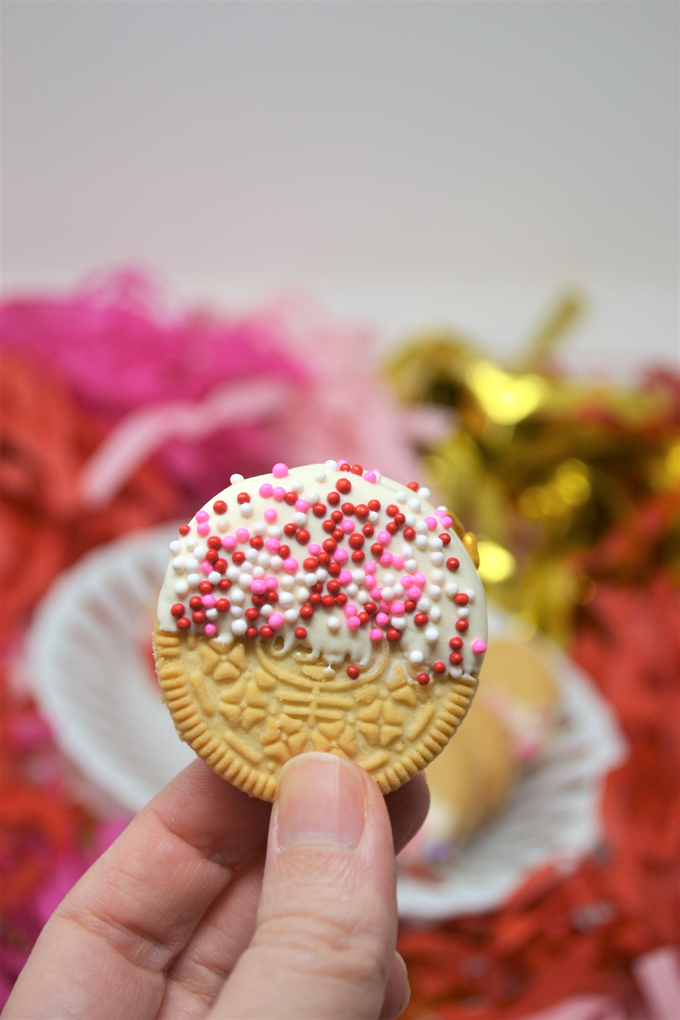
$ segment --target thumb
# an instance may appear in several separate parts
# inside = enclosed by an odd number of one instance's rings
[[[251,943],[239,961],[210,1015],[241,1020],[376,1020],[381,1014],[386,986],[394,967],[397,924],[393,838],[386,806],[377,784],[365,771],[348,760],[328,754],[308,753],[292,759],[282,770],[277,803],[273,812],[257,927]],[[407,996],[402,974],[399,1011],[406,1006]]]

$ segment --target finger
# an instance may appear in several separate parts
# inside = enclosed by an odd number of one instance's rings
[[[203,1017],[207,1004],[212,1005],[241,954],[247,947],[253,934],[262,876],[263,856],[250,861],[246,870],[241,869],[230,885],[207,912],[191,939],[170,969],[164,998],[159,1014],[159,1020],[172,1020],[179,1015],[185,1020]],[[429,803],[429,792],[423,776],[419,775],[403,787],[386,796],[385,801],[392,824],[396,853],[415,835],[426,815]],[[385,1007],[387,1016],[395,1003],[403,1003],[395,1015],[404,1010],[408,995],[408,982],[404,980],[404,966],[398,963],[392,969],[388,983]]]
[[[254,932],[264,869],[264,847],[239,868],[232,881],[205,914],[189,942],[173,963],[168,973],[165,993],[156,1020],[201,1020],[213,1004],[239,958],[250,942]]]
[[[127,830],[74,887],[45,927],[9,1001],[7,1017],[107,1017],[132,1016],[137,1020],[155,1016],[163,996],[166,968],[185,945],[207,908],[228,884],[237,865],[265,841],[271,807],[246,796],[212,772],[202,761],[195,761],[172,782],[132,821]]]
[[[245,1020],[266,1017],[270,1020],[347,1020],[378,1020],[394,958],[397,925],[393,839],[384,799],[372,778],[352,762],[332,755],[310,753],[291,760],[282,771],[278,799],[272,818],[258,922],[253,940],[237,964],[211,1015]]]
[[[408,979],[406,964],[400,954],[396,951],[388,980],[382,1008],[380,1013],[379,1020],[396,1020],[404,1011],[410,999],[410,987]]]
[[[416,834],[424,822],[429,809],[430,797],[428,786],[424,775],[421,772],[403,786],[385,796],[385,800],[393,830],[395,855],[399,853]]]

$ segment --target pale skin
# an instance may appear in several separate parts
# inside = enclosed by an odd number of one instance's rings
[[[197,760],[159,793],[69,893],[45,927],[1,1016],[8,1020],[276,1020],[394,1020],[408,1003],[408,979],[396,946],[395,852],[405,845],[423,822],[430,798],[422,775],[384,798],[372,777],[350,761],[316,753],[303,755],[283,767],[278,801],[273,808],[238,791]]]

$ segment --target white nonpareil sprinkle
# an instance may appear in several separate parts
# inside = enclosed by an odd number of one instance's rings
[[[264,568],[270,566],[271,558],[269,554],[266,551],[262,550],[258,552],[257,561],[258,565]]]
[[[428,643],[432,643],[436,642],[439,638],[439,632],[437,628],[433,627],[427,627],[425,631],[425,637]]]
[[[267,526],[264,521],[259,521],[253,525],[253,531],[255,535],[262,536],[266,533]]]
[[[310,506],[312,506],[320,502],[320,495],[317,491],[313,490],[305,494],[305,499],[309,502]]]
[[[197,570],[199,566],[199,561],[194,557],[188,557],[185,561],[185,566],[188,572],[193,572]]]
[[[393,586],[394,596],[397,598],[401,598],[405,594],[405,590],[403,585],[399,582]]]
[[[406,628],[407,622],[405,617],[391,617],[391,625],[398,630],[402,630]]]
[[[444,590],[446,595],[452,598],[458,593],[458,584],[454,582],[450,582],[445,585]]]
[[[460,678],[462,676],[463,672],[462,668],[458,666],[451,666],[449,669],[449,673],[452,677],[456,678]]]
[[[304,490],[304,484],[299,480],[293,480],[291,483],[291,490],[299,494]]]
[[[184,558],[180,556],[176,556],[172,561],[172,565],[175,572],[180,573],[185,572],[186,566]]]
[[[265,603],[260,609],[261,615],[267,618],[275,611],[271,604]]]
[[[419,612],[423,612],[427,613],[431,607],[431,602],[427,597],[423,597],[417,601],[416,607]]]
[[[235,473],[230,476],[230,484],[234,485],[244,481],[244,475],[237,473]]]
[[[238,605],[234,605],[232,598],[232,603],[230,608],[230,612],[232,616],[236,619],[241,618],[243,615],[244,611],[242,607]]]
[[[265,571],[263,567],[258,565],[253,568],[253,578],[261,578],[265,576]]]
[[[412,553],[412,546],[408,543],[403,543],[401,547],[401,553],[402,557],[407,558],[411,557]]]
[[[253,508],[251,503],[244,503],[240,504],[239,508],[241,515],[245,518],[249,518],[253,513]]]
[[[291,608],[284,611],[284,618],[287,622],[292,623],[296,622],[299,616],[298,610],[294,608]]]
[[[428,541],[427,536],[419,533],[416,537],[415,542],[417,548],[422,550],[427,549],[428,545]]]
[[[321,583],[325,582],[328,576],[327,571],[323,567],[319,567],[315,573],[316,581]]]
[[[305,584],[310,588],[315,585],[317,580],[315,574],[311,572],[305,575]]]
[[[291,593],[287,592],[282,592],[279,596],[279,603],[285,608],[292,606],[294,601],[294,597]]]
[[[215,585],[219,584],[222,575],[216,571],[211,571],[208,576],[208,580],[211,584]]]
[[[236,588],[230,590],[229,594],[230,598],[232,604],[237,605],[242,605],[245,601],[246,597],[244,591]]]
[[[248,625],[246,621],[242,619],[237,619],[232,622],[231,627],[233,633],[237,635],[241,635],[245,634]]]
[[[424,659],[423,653],[417,650],[413,650],[409,655],[410,662],[417,665],[422,663]]]
[[[241,573],[238,579],[238,586],[244,590],[249,590],[252,583],[253,578],[252,574],[248,573]]]
[[[340,628],[340,620],[334,616],[330,616],[327,621],[328,629],[332,632],[337,632]]]
[[[269,566],[270,565],[273,571],[279,571],[283,565],[283,561],[280,556],[276,555],[271,557]]]
[[[321,483],[326,481],[327,477],[326,472],[320,469],[315,472],[314,477],[315,481]]]
[[[416,522],[416,518],[414,514],[408,512],[405,516],[405,522],[407,526],[415,526]]]
[[[306,602],[309,595],[309,590],[306,588],[300,587],[295,591],[295,596],[300,603]]]
[[[214,607],[206,610],[206,617],[212,620],[216,619],[218,615],[218,610]]]
[[[197,587],[201,580],[201,576],[197,573],[192,573],[187,576],[187,581],[190,587]]]
[[[221,533],[227,532],[229,527],[229,521],[224,517],[220,517],[217,522],[217,531]]]
[[[178,553],[181,549],[181,545],[178,540],[174,540],[170,542],[169,547],[170,551],[174,554]]]
[[[441,597],[442,591],[441,587],[437,585],[430,585],[428,589],[428,594],[433,600],[437,600]]]
[[[417,494],[422,499],[428,500],[431,496],[431,492],[429,488],[423,486],[419,488]]]
[[[467,606],[462,606],[457,609],[457,614],[460,619],[466,619],[469,617],[470,611]]]
[[[405,568],[411,573],[415,572],[418,568],[418,564],[416,559],[412,558],[405,562]]]
[[[361,605],[365,605],[370,599],[368,592],[364,591],[359,591],[357,595],[356,594],[356,599]]]
[[[193,551],[196,547],[199,541],[193,536],[188,536],[185,540],[185,545],[188,550]]]
[[[402,503],[406,502],[407,498],[407,493],[402,490],[400,490],[395,493],[394,498],[398,503]]]
[[[468,595],[469,604],[470,603],[474,603],[475,599],[475,594],[474,590],[470,589],[465,589],[464,593]]]
[[[435,536],[429,539],[429,546],[433,551],[437,551],[443,549],[443,543],[440,538]]]
[[[394,590],[390,587],[384,587],[382,590],[382,598],[387,601],[394,599]]]
[[[357,585],[355,583],[351,583],[346,587],[346,592],[350,598],[355,598],[358,594],[359,590]]]
[[[232,564],[227,568],[226,575],[229,580],[233,582],[238,580],[241,570],[239,566]]]
[[[416,534],[426,534],[428,530],[427,525],[424,521],[419,521],[415,526]]]
[[[445,576],[444,572],[438,569],[432,571],[431,577],[431,581],[435,584],[441,584],[445,580]]]
[[[408,506],[412,511],[416,512],[420,511],[421,507],[421,501],[416,498],[412,498],[408,500]]]
[[[280,539],[283,533],[283,530],[281,526],[275,524],[269,526],[267,530],[269,537],[276,538]]]
[[[337,462],[333,460],[327,460],[324,465],[326,471],[337,471]]]
[[[188,591],[188,585],[186,581],[182,580],[175,583],[174,590],[177,595],[185,595]]]
[[[441,610],[436,606],[432,606],[429,612],[429,617],[432,622],[437,623],[441,620]]]
[[[441,565],[444,561],[444,556],[443,552],[438,551],[430,553],[430,561],[433,565],[437,566]]]
[[[375,524],[379,521],[379,514],[374,511],[369,511],[369,515],[368,515],[370,523]]]
[[[284,575],[280,580],[281,587],[289,591],[291,591],[295,585],[295,580],[292,576],[288,575]],[[274,565],[272,559],[272,568]]]
[[[256,562],[259,554],[258,550],[250,547],[245,551],[245,556],[246,560],[250,563]]]

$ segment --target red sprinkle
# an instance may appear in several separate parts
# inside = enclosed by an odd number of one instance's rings
[[[357,518],[364,518],[368,516],[369,510],[368,506],[363,504],[359,504],[354,507],[354,512]]]
[[[333,506],[337,506],[340,502],[340,496],[338,492],[333,491],[327,494],[327,502]]]
[[[237,551],[233,553],[232,560],[235,565],[242,565],[245,561],[245,554],[241,551]]]
[[[350,516],[354,514],[355,508],[353,504],[348,502],[343,503],[341,508],[342,512],[346,516]]]
[[[218,587],[222,591],[226,591],[230,590],[231,586],[231,582],[228,578],[224,578],[219,581]],[[226,563],[225,566],[226,568]]]
[[[460,664],[463,660],[463,655],[459,652],[455,652],[455,651],[450,654],[449,659],[452,664],[456,665]]]
[[[386,633],[386,637],[388,641],[393,642],[399,641],[401,637],[401,633],[398,629],[394,628],[389,628]]]
[[[258,630],[256,626],[252,625],[246,628],[245,636],[251,639],[257,638],[258,634]]]
[[[371,545],[371,551],[376,557],[382,554],[384,550],[382,544],[378,542],[376,542]]]
[[[219,558],[219,554],[215,548],[211,548],[207,550],[205,558],[208,563],[214,564],[217,560]]]
[[[368,623],[370,618],[368,612],[363,610],[358,613],[358,617],[362,624]]]
[[[322,595],[321,601],[322,605],[326,608],[332,608],[335,604],[335,599],[332,594]]]
[[[175,617],[182,617],[184,613],[185,608],[183,604],[178,602],[172,605],[171,610],[171,614]]]
[[[332,537],[338,542],[344,540],[345,534],[341,529],[337,528],[332,532]]]
[[[305,604],[300,607],[300,616],[304,619],[308,620],[313,616],[314,612],[313,605]]]
[[[341,570],[340,564],[334,561],[328,564],[328,572],[331,576],[336,577],[340,574]]]
[[[463,644],[463,640],[460,636],[455,636],[450,639],[449,643],[450,647],[454,649],[458,649],[462,648]]]
[[[336,488],[339,493],[346,495],[352,490],[352,485],[349,479],[345,478],[340,478],[336,484]]]
[[[352,552],[351,557],[352,561],[356,563],[361,563],[365,558],[365,553],[361,550],[356,549]]]
[[[339,581],[336,579],[332,579],[328,581],[326,586],[328,591],[333,595],[337,595],[340,591],[341,586]]]
[[[398,532],[398,525],[393,519],[386,524],[386,529],[389,533],[393,535]]]
[[[457,571],[460,565],[459,561],[456,557],[452,557],[446,560],[446,565],[448,570],[453,572]]]
[[[402,526],[405,522],[406,519],[403,513],[400,512],[394,515],[394,521],[398,526]]]
[[[335,523],[332,519],[328,519],[323,522],[322,527],[325,532],[330,533],[334,532],[335,527]]]
[[[454,596],[453,601],[458,605],[463,606],[467,605],[469,601],[469,596],[464,593],[459,593]]]
[[[428,684],[430,682],[430,678],[429,674],[423,672],[418,674],[416,678],[418,683],[423,686]]]
[[[190,533],[190,526],[185,524],[179,526],[179,531],[180,535],[185,536]]]
[[[220,500],[216,500],[213,504],[213,510],[215,513],[220,515],[225,513],[227,510],[227,502]]]
[[[297,502],[298,498],[297,493],[290,491],[285,494],[284,499],[287,505],[293,506]]]
[[[358,464],[354,464],[351,468],[351,472],[356,474],[359,475],[363,475],[363,470],[362,466]]]
[[[425,626],[429,621],[427,614],[421,612],[414,615],[414,622],[416,626],[421,627]]]
[[[444,662],[440,661],[436,661],[432,667],[434,672],[440,674],[444,673],[446,670],[446,666]]]
[[[317,503],[312,507],[312,511],[315,516],[320,518],[324,516],[326,512],[326,506],[322,503]]]
[[[192,613],[192,618],[194,623],[198,624],[202,624],[206,622],[207,617],[205,612],[201,610],[197,610]]]
[[[451,535],[447,533],[441,533],[439,536],[444,546],[447,546],[451,541]]]
[[[264,639],[270,639],[273,635],[273,630],[269,625],[264,625],[259,629],[260,636]]]
[[[355,665],[349,665],[346,670],[347,675],[354,680],[358,679],[360,672],[359,668]]]
[[[342,607],[347,604],[348,598],[345,592],[340,592],[335,599],[336,605]]]
[[[249,543],[252,548],[259,550],[263,548],[264,542],[261,536],[256,535],[250,538]]]
[[[219,573],[224,573],[227,568],[227,560],[221,557],[217,557],[219,558],[214,562],[213,567],[214,570]]]
[[[290,546],[283,544],[285,545],[280,545],[277,551],[277,555],[282,559],[286,559],[286,558],[290,557]]]
[[[246,609],[244,614],[246,619],[251,622],[257,619],[259,615],[259,610],[254,607]]]
[[[399,511],[398,506],[391,504],[386,507],[385,513],[390,517],[394,517]]]
[[[327,566],[330,562],[330,558],[329,554],[325,550],[317,555],[318,563],[322,566]]]
[[[334,510],[330,516],[332,521],[336,524],[340,524],[343,519],[344,514],[342,510]]]
[[[333,536],[324,540],[323,544],[323,548],[328,554],[334,552],[337,547],[337,542]]]
[[[190,628],[191,621],[186,617],[182,617],[177,620],[177,627],[182,630]]]
[[[190,598],[189,602],[189,606],[192,610],[201,608],[203,604],[200,596],[196,595]]]
[[[412,541],[415,537],[416,533],[413,527],[410,526],[405,528],[403,533],[404,537],[408,541]]]
[[[213,589],[213,585],[208,581],[202,581],[199,585],[199,592],[205,595],[211,593]]]
[[[340,471],[350,471],[350,466],[349,462],[345,461],[339,461],[337,468]]]
[[[416,602],[410,599],[405,601],[404,605],[405,607],[405,611],[408,613],[414,612],[416,606]]]
[[[293,522],[289,522],[284,525],[283,530],[285,535],[289,537],[293,537],[296,533],[297,529],[297,525]]]
[[[362,530],[363,534],[367,537],[372,537],[374,533],[374,527],[371,523],[367,523],[363,525]]]
[[[362,547],[365,540],[363,535],[359,533],[355,533],[350,535],[349,539],[349,543],[350,547],[354,549],[358,549]]]
[[[300,626],[295,629],[295,636],[298,640],[303,639],[307,636],[307,631],[304,627]]]
[[[456,629],[464,633],[469,627],[469,622],[465,619],[459,619],[456,623]]]
[[[250,497],[248,493],[243,492],[238,494],[237,499],[238,504],[250,503]]]
[[[380,502],[376,499],[374,499],[369,501],[368,506],[369,510],[374,512],[378,512],[380,510],[381,506]]]
[[[230,600],[226,598],[221,598],[216,601],[216,607],[219,612],[225,612],[229,610],[230,606]]]
[[[412,491],[417,492],[419,488],[420,487],[418,482],[412,481],[407,484],[407,488],[411,489]]]
[[[208,538],[207,545],[208,547],[213,549],[218,550],[222,548],[222,540],[217,536],[211,536]]]
[[[377,606],[375,602],[370,601],[365,603],[364,610],[370,615],[371,615],[377,612]]]
[[[309,601],[312,606],[317,606],[321,603],[322,595],[318,592],[312,592],[309,597]]]
[[[311,556],[306,558],[303,562],[303,568],[308,571],[317,570],[318,562],[316,558]]]

